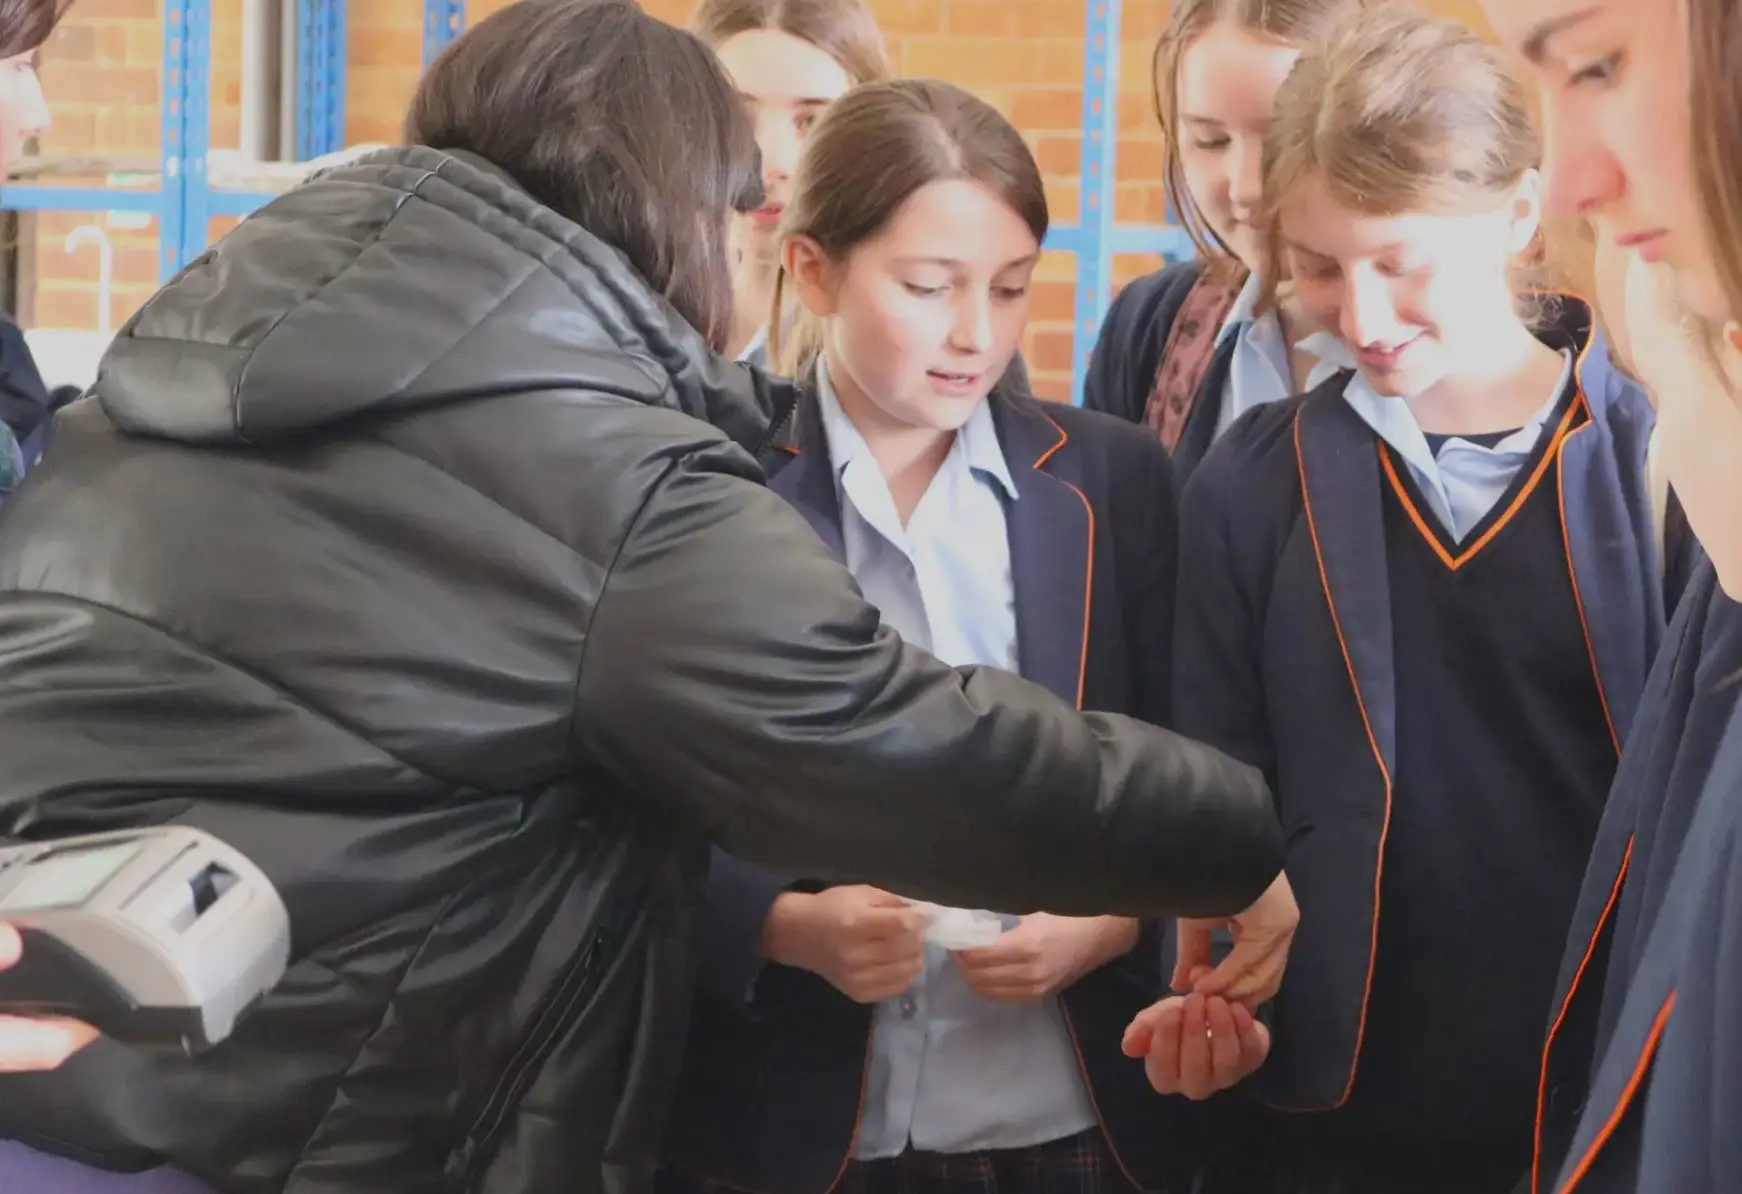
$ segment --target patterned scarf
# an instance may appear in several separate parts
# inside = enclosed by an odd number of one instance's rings
[[[1241,285],[1217,277],[1214,271],[1202,271],[1184,300],[1170,328],[1146,404],[1144,419],[1170,452],[1176,448],[1216,349],[1219,331],[1240,293]]]

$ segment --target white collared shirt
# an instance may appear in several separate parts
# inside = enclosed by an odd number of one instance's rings
[[[1251,410],[1295,395],[1289,348],[1281,324],[1274,310],[1258,316],[1255,311],[1264,285],[1257,274],[1249,275],[1218,332],[1218,347],[1230,336],[1238,337],[1221,400],[1215,434],[1218,439],[1241,415]],[[1319,361],[1309,373],[1305,389],[1309,390],[1337,372],[1339,367]],[[1295,346],[1305,352],[1306,340]]]
[[[1370,428],[1397,452],[1408,466],[1418,488],[1440,522],[1460,544],[1502,498],[1539,443],[1544,428],[1563,398],[1574,369],[1572,355],[1564,350],[1561,374],[1547,400],[1525,425],[1492,446],[1452,436],[1436,455],[1405,397],[1380,395],[1357,369],[1342,396]],[[1355,369],[1355,357],[1343,342],[1322,331],[1302,341],[1302,347],[1341,369]]]

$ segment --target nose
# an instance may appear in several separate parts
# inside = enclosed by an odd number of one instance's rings
[[[1385,280],[1368,268],[1347,271],[1339,318],[1339,332],[1347,343],[1359,347],[1388,343],[1398,326],[1396,311]]]
[[[989,293],[964,286],[961,298],[955,306],[955,318],[950,340],[951,347],[964,355],[984,353],[990,349],[993,341],[992,322],[992,305]]]
[[[1543,140],[1544,210],[1552,216],[1589,218],[1609,207],[1621,198],[1626,188],[1626,180],[1616,157],[1602,141],[1598,121],[1577,122],[1562,118],[1551,106],[1545,107],[1542,119]]]
[[[1262,140],[1256,137],[1237,136],[1230,148],[1230,195],[1235,213],[1242,219],[1248,219],[1259,209],[1262,199]]]
[[[761,156],[764,179],[769,181],[790,179],[796,169],[800,150],[801,137],[789,114],[777,108],[771,108],[758,113],[756,137]]]

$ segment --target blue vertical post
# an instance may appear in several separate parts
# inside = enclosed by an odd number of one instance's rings
[[[185,42],[184,75],[186,86],[183,132],[182,206],[180,268],[203,252],[208,242],[210,211],[210,192],[207,165],[210,137],[211,0],[185,0]]]
[[[343,147],[345,134],[345,87],[347,44],[345,0],[296,0],[298,7],[296,142],[297,157],[303,160],[318,157]]]
[[[423,65],[427,68],[464,27],[465,13],[464,0],[424,0]]]
[[[1076,290],[1073,335],[1073,403],[1081,404],[1089,359],[1098,334],[1101,318],[1110,296],[1114,237],[1118,102],[1119,31],[1121,24],[1120,0],[1085,0],[1086,13],[1079,227],[1076,249]]]
[[[183,262],[185,217],[184,200],[187,144],[186,123],[188,115],[187,24],[189,0],[163,0],[163,33],[160,188],[157,211],[160,278],[166,279],[178,272]]]

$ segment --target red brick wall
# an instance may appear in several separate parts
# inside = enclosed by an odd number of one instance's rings
[[[902,72],[959,81],[997,105],[1028,135],[1047,179],[1054,220],[1062,224],[1077,220],[1084,9],[1079,0],[871,0]],[[153,153],[159,144],[158,103],[162,27],[158,0],[79,0],[45,55],[43,72],[57,119],[45,152]],[[419,73],[422,11],[418,0],[350,0],[347,132],[351,141],[393,141]],[[1121,223],[1159,222],[1163,211],[1160,142],[1148,107],[1149,50],[1166,14],[1164,3],[1127,2],[1120,49],[1119,164],[1115,201]],[[61,246],[68,231],[97,217],[54,214],[37,219],[34,324],[88,327],[96,324],[96,252],[88,248],[69,258]],[[1060,397],[1069,389],[1073,264],[1058,254],[1042,266],[1027,349],[1032,368],[1046,392]],[[214,0],[212,87],[213,145],[238,144],[240,0]],[[117,248],[113,319],[122,320],[151,292],[157,278],[154,233],[110,229]],[[642,0],[653,15],[681,22],[692,0]],[[1470,18],[1476,10],[1474,0],[1442,0],[1434,6]],[[1153,266],[1151,260],[1120,259],[1116,273],[1124,279]],[[473,20],[501,6],[504,0],[474,0]]]

